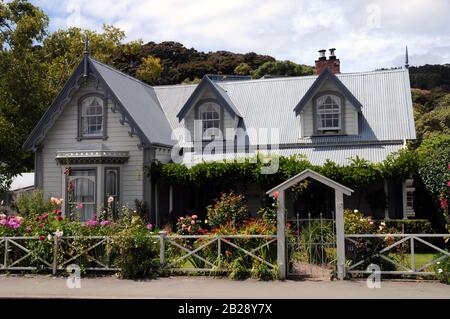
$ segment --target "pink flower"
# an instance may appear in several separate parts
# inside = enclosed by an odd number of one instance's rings
[[[190,225],[187,229],[188,232],[191,232],[191,227]]]
[[[29,225],[27,228],[26,226],[26,231],[29,233],[33,232],[32,231],[32,229]]]
[[[152,231],[153,229],[153,225],[151,224],[147,224],[146,227],[148,230]]]
[[[0,220],[6,219],[6,215],[4,214],[0,214]]]
[[[85,222],[85,226],[93,226],[93,227],[98,225],[98,221],[94,220],[89,220]]]
[[[191,225],[195,225],[196,223],[196,221],[195,220],[191,220]]]
[[[101,222],[100,223],[101,226],[106,226],[110,224],[111,223],[107,220],[105,220]]]
[[[42,222],[39,226],[40,228],[44,228],[44,224]]]
[[[447,185],[448,186],[450,187],[450,180]]]
[[[83,203],[79,203],[76,207],[78,209],[83,209],[84,205]]]
[[[279,195],[279,192],[274,192],[273,197],[276,199],[278,199]]]
[[[182,221],[184,220],[184,217],[180,217],[179,220]]]
[[[192,219],[196,219],[199,217],[196,215],[192,215],[191,217]]]
[[[182,224],[182,227],[183,229],[187,227],[187,225],[186,224]]]

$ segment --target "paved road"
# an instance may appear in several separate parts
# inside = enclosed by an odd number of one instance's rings
[[[364,281],[322,281],[318,282],[310,281],[261,282],[252,280],[240,281],[233,281],[226,279],[219,279],[208,277],[173,277],[144,281],[120,280],[114,277],[92,278],[82,278],[80,289],[68,289],[66,285],[66,278],[54,278],[50,276],[12,276],[0,275],[0,297],[53,298],[226,298],[325,298],[329,299],[338,298],[450,298],[450,287],[436,282],[394,281],[383,281],[380,289],[368,289]]]

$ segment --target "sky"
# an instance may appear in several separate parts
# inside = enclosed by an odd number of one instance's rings
[[[313,65],[320,49],[336,48],[336,55],[341,61],[341,72],[356,72],[403,66],[405,58],[405,47],[408,46],[410,65],[437,64],[450,63],[450,0],[302,0],[32,0],[31,2],[40,7],[50,16],[50,30],[75,26],[101,31],[103,24],[113,24],[126,32],[128,40],[141,39],[145,42],[176,41],[204,52],[224,50],[240,53],[253,52],[272,56],[279,60],[289,60],[299,63]]]

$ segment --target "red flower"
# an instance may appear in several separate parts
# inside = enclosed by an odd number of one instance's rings
[[[44,224],[42,222],[39,226],[40,228],[44,228]]]
[[[279,195],[279,192],[274,192],[273,197],[276,199],[278,199]]]
[[[57,216],[57,220],[60,221],[64,220],[63,219],[63,217],[61,216]]]
[[[39,240],[42,241],[44,241],[45,238],[42,234],[40,237],[39,235]]]

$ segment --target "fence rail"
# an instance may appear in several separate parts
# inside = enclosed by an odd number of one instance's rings
[[[353,274],[369,274],[374,272],[367,269],[367,265],[374,263],[373,260],[377,260],[381,263],[385,263],[390,269],[380,269],[380,274],[399,275],[435,275],[435,271],[430,271],[430,267],[441,261],[450,257],[450,253],[429,240],[441,240],[441,246],[445,244],[445,239],[450,238],[450,234],[345,234],[346,252],[356,252],[354,258],[346,259],[352,263],[346,267],[346,273]],[[417,250],[418,244],[422,245],[421,250],[427,249],[428,260],[418,266],[416,263],[420,254]],[[372,244],[369,254],[359,254],[364,256],[358,258],[358,247],[369,250],[366,245],[371,240],[378,240]],[[431,255],[436,253],[438,256]]]
[[[95,271],[117,271],[121,269],[111,266],[109,251],[105,246],[114,241],[115,236],[70,236],[58,237],[54,236],[51,240],[46,239],[42,241],[39,237],[0,237],[0,271],[34,271],[39,270],[50,271],[55,275],[59,271],[72,264],[77,264],[78,258],[85,258],[90,264],[84,270]],[[272,269],[276,268],[276,263],[266,259],[260,255],[260,251],[276,242],[276,235],[170,235],[165,232],[160,232],[159,235],[148,236],[152,239],[159,241],[159,257],[161,266],[164,270],[180,272],[210,272],[215,271],[224,272],[228,270],[222,267],[221,262],[224,258],[224,254],[230,249],[240,252],[243,256],[257,260]],[[199,254],[206,249],[210,248],[217,244],[214,261],[205,258]],[[51,260],[47,260],[30,246],[44,242],[46,256],[52,256]],[[185,267],[177,266],[189,260],[197,259],[204,263],[203,267]],[[237,241],[254,241],[257,243],[251,248],[246,248]],[[82,249],[75,247],[75,241],[81,241],[86,244]],[[193,247],[193,242],[201,242],[199,246]],[[72,255],[66,252],[73,251]],[[252,244],[247,243],[247,247]]]

